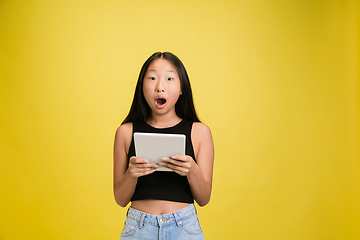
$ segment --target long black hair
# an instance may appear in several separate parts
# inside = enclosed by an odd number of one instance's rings
[[[148,58],[142,67],[139,76],[136,87],[132,104],[129,112],[127,116],[122,123],[123,124],[129,122],[144,121],[151,116],[151,109],[145,99],[143,92],[143,83],[146,72],[151,62],[157,59],[162,58],[167,60],[171,62],[175,67],[178,75],[180,79],[182,93],[179,97],[178,101],[175,105],[175,111],[178,117],[182,118],[182,119],[196,122],[200,122],[200,121],[195,110],[192,93],[191,87],[188,75],[185,68],[183,64],[179,58],[173,54],[169,52],[156,52]]]

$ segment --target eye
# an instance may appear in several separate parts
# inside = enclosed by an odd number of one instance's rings
[[[149,77],[150,80],[155,80],[155,77]]]
[[[174,79],[175,78],[169,77],[166,79],[170,81]]]

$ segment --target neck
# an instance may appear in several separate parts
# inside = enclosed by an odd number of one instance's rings
[[[169,127],[173,126],[180,122],[182,119],[177,116],[175,112],[172,114],[157,115],[152,113],[151,117],[146,121],[148,124],[154,127],[162,128]]]

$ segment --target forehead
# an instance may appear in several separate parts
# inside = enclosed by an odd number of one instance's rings
[[[177,74],[175,66],[169,61],[165,59],[160,58],[151,62],[147,69],[147,72],[156,72],[161,73],[168,72],[172,72],[176,74]]]

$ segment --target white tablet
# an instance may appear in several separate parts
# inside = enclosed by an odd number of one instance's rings
[[[148,160],[152,163],[158,164],[162,162],[161,157],[169,157],[175,155],[185,156],[185,144],[186,136],[182,134],[169,134],[151,133],[147,133],[135,132],[134,137],[135,151],[136,157],[143,158]],[[158,171],[172,171],[160,165],[159,165]]]

